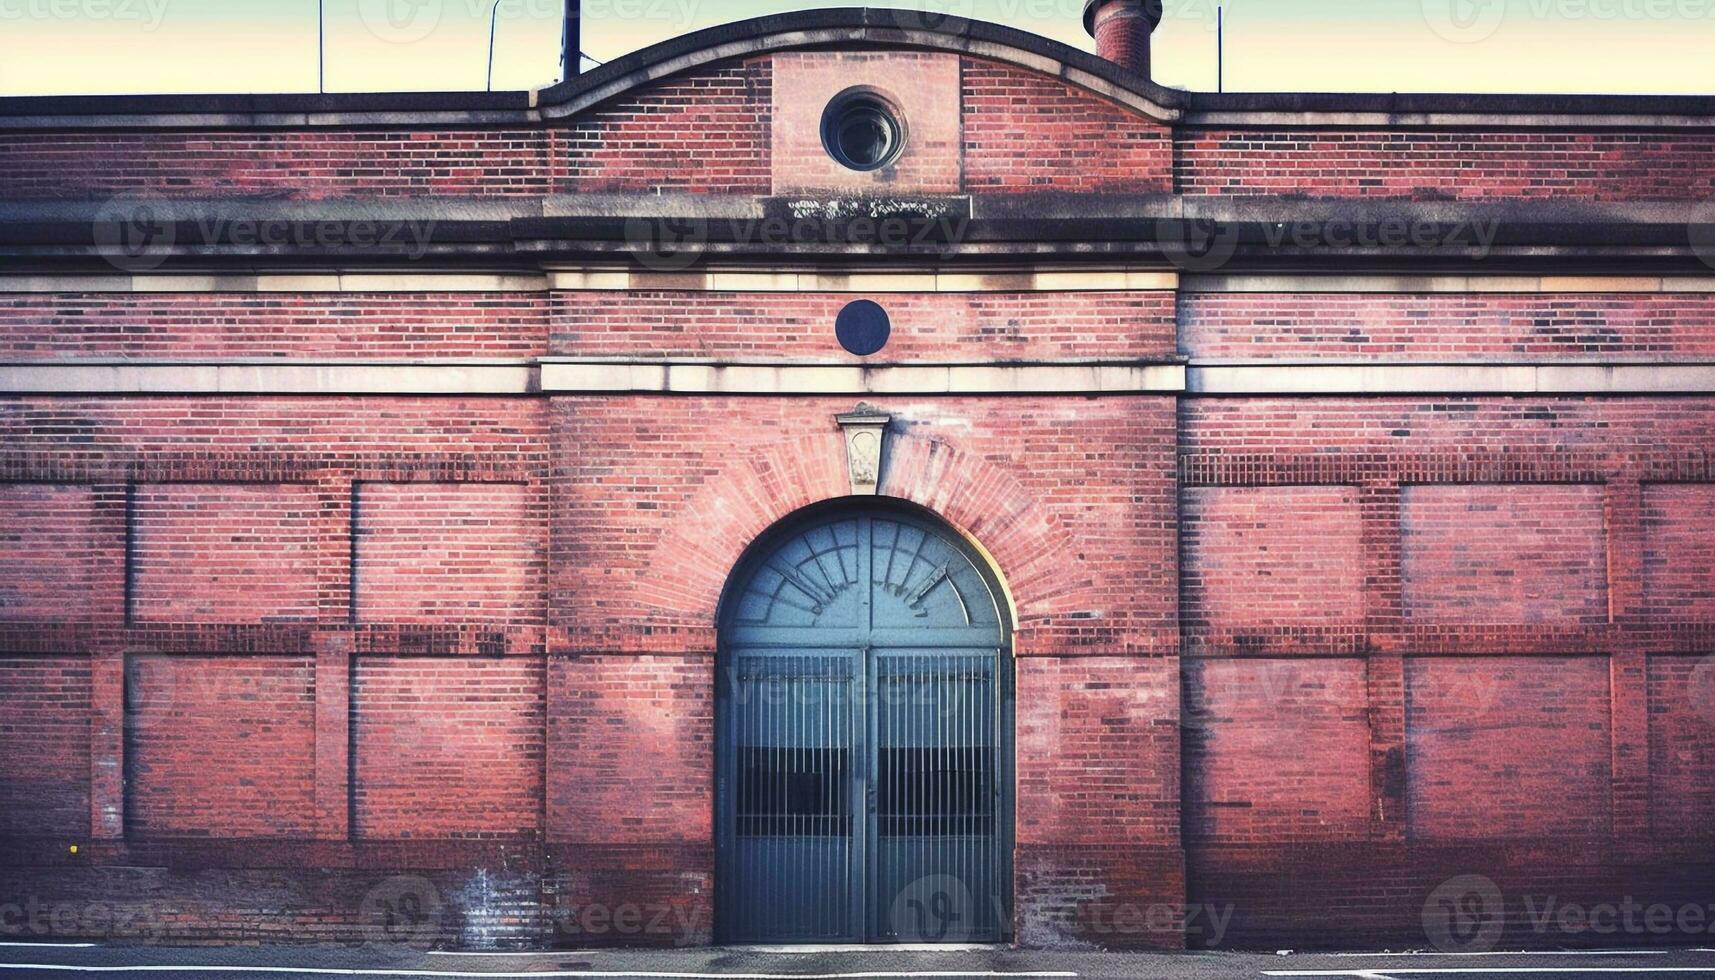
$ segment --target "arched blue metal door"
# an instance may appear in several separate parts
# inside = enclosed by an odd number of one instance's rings
[[[717,929],[723,941],[985,942],[1008,938],[1011,845],[1011,679],[1008,631],[995,582],[966,543],[937,521],[902,509],[874,506],[823,513],[768,534],[734,575],[723,604],[717,719]]]

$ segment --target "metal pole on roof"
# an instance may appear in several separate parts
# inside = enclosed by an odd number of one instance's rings
[[[318,93],[325,93],[325,0],[318,0]]]
[[[493,72],[496,28],[498,9],[502,0],[496,0],[491,8],[490,25],[490,34],[488,50],[488,61],[486,91],[493,91]]]
[[[1217,10],[1217,93],[1224,92],[1224,7],[1218,5]]]

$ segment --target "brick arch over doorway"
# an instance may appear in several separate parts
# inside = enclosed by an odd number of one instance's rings
[[[828,431],[753,446],[724,460],[680,511],[697,519],[676,521],[654,541],[645,560],[652,570],[639,583],[635,597],[654,621],[712,626],[727,576],[749,546],[770,527],[803,508],[851,494],[841,436],[829,420]],[[1009,465],[937,437],[891,432],[879,493],[923,507],[982,548],[1002,578],[1017,626],[1024,635],[1053,621],[1071,595],[1093,584],[1093,576],[1069,566],[1066,556],[1079,553],[1079,544],[1038,495],[1022,484]]]

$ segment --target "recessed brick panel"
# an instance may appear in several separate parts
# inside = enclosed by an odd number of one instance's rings
[[[0,402],[0,444],[16,452],[48,452],[62,465],[88,461],[118,475],[132,459],[158,464],[163,457],[197,456],[202,471],[215,470],[222,461],[256,464],[288,459],[300,469],[417,458],[429,454],[457,454],[460,458],[523,459],[541,453],[541,404],[533,399],[491,397],[165,396],[144,398],[106,397],[19,397]]]
[[[1181,496],[1183,615],[1187,625],[1231,629],[1302,625],[1331,626],[1361,623],[1364,613],[1361,519],[1355,487],[1234,487],[1186,488]]]
[[[1434,624],[1594,624],[1607,618],[1604,496],[1602,486],[1472,485],[1407,487],[1403,493],[1403,582],[1405,614],[1411,622]]]
[[[489,196],[548,193],[550,187],[548,131],[542,130],[441,129],[240,131],[220,130],[83,131],[48,133],[7,133],[0,141],[0,198],[73,198],[99,200],[114,196],[203,198],[229,196],[281,197],[306,200],[345,197]]]
[[[340,293],[33,293],[0,295],[0,355],[22,359],[73,357],[157,357],[168,358],[294,356],[328,358],[517,357],[537,355],[545,351],[545,299],[542,293],[502,292]]]
[[[351,697],[354,747],[354,834],[370,839],[474,837],[507,837],[538,830],[542,803],[543,739],[543,668],[535,658],[476,659],[470,658],[366,657],[358,659]]]
[[[87,657],[0,657],[0,836],[66,836],[75,840],[88,833],[90,822],[90,742],[91,674]]]
[[[1424,200],[1575,199],[1610,201],[1643,200],[1707,200],[1715,191],[1715,138],[1704,132],[1559,131],[1534,129],[1452,131],[1257,129],[1253,130],[1196,129],[1183,130],[1178,137],[1180,186],[1186,195],[1269,195],[1336,198],[1363,197]]]
[[[1610,741],[1609,665],[1606,657],[1487,657],[1412,657],[1406,664],[1407,813],[1410,837],[1423,840],[1467,841],[1491,838],[1590,839],[1606,836],[1610,823],[1611,746]]]
[[[1170,660],[1097,657],[1026,658],[1017,662],[1016,721],[1017,838],[1020,846],[1077,843],[1177,844],[1179,837],[1179,684],[1176,670]]]
[[[1186,292],[1180,297],[1182,352],[1198,358],[1296,358],[1330,356],[1380,361],[1414,358],[1489,361],[1551,360],[1558,358],[1609,358],[1644,362],[1667,355],[1703,358],[1715,353],[1715,295],[1663,293],[1336,293]]]
[[[1683,656],[1653,656],[1649,660],[1650,809],[1654,836],[1662,840],[1715,836],[1715,713],[1715,657]]]
[[[133,590],[131,615],[141,621],[252,623],[313,620],[317,613],[317,563],[318,504],[313,487],[293,484],[172,484],[139,486],[135,491],[133,514]]]
[[[529,487],[516,484],[405,484],[363,483],[357,492],[356,556],[357,610],[360,621],[462,623],[540,620],[542,574],[539,522],[533,513]]]
[[[1187,835],[1194,839],[1234,843],[1358,839],[1368,835],[1370,797],[1368,700],[1365,663],[1359,659],[1268,660],[1227,659],[1187,661],[1185,668],[1185,798]]]
[[[0,484],[0,620],[61,621],[87,620],[104,611],[103,597],[93,592],[100,561],[116,561],[121,553],[119,541],[98,541],[94,527],[95,497],[90,487],[38,484]]]
[[[1715,484],[1658,484],[1644,487],[1644,517],[1645,549],[1643,570],[1645,598],[1651,614],[1664,620],[1715,619]]]
[[[125,690],[126,833],[144,836],[204,836],[222,838],[309,838],[314,830],[315,708],[314,664],[308,658],[288,657],[135,655],[128,659]]]
[[[1463,463],[1470,470],[1490,460],[1507,460],[1514,468],[1544,467],[1553,462],[1609,457],[1638,460],[1703,451],[1715,422],[1715,399],[1700,397],[1603,399],[1573,396],[1332,396],[1187,399],[1180,406],[1182,452],[1198,457],[1220,457],[1248,468],[1249,482],[1281,482],[1281,471],[1293,466],[1330,472],[1359,471],[1412,483],[1461,482],[1413,478],[1431,466],[1449,471]],[[1551,488],[1533,485],[1531,494]]]
[[[556,657],[548,663],[548,840],[611,844],[712,840],[713,787],[714,661],[712,654],[683,656]]]
[[[783,52],[773,56],[773,92],[779,94],[772,107],[773,193],[784,194],[812,191],[880,194],[951,194],[960,191],[960,58],[953,54],[900,51],[840,52]],[[907,134],[896,161],[873,171],[854,171],[840,164],[825,149],[822,132],[823,115],[828,104],[843,91],[860,86],[881,95],[898,113]]]

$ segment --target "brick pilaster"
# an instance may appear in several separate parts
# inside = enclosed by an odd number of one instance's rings
[[[1645,542],[1642,484],[1632,477],[1612,481],[1607,488],[1608,585],[1611,621],[1617,625],[1618,646],[1613,649],[1610,661],[1612,778],[1612,834],[1617,841],[1647,840],[1650,825],[1649,804],[1650,772],[1647,657],[1636,644],[1647,617],[1643,578]]]
[[[349,627],[355,620],[354,561],[356,486],[348,472],[326,471],[314,474],[318,511],[317,548],[318,621],[325,627],[314,637],[315,744],[314,793],[316,835],[319,839],[346,839],[350,832],[350,684],[353,643]]]
[[[1366,644],[1373,654],[1367,660],[1367,713],[1370,727],[1371,837],[1400,843],[1406,835],[1406,731],[1404,661],[1399,649],[1403,626],[1401,486],[1395,481],[1369,483],[1360,488],[1361,531],[1363,547]],[[1379,648],[1390,652],[1373,653]]]

